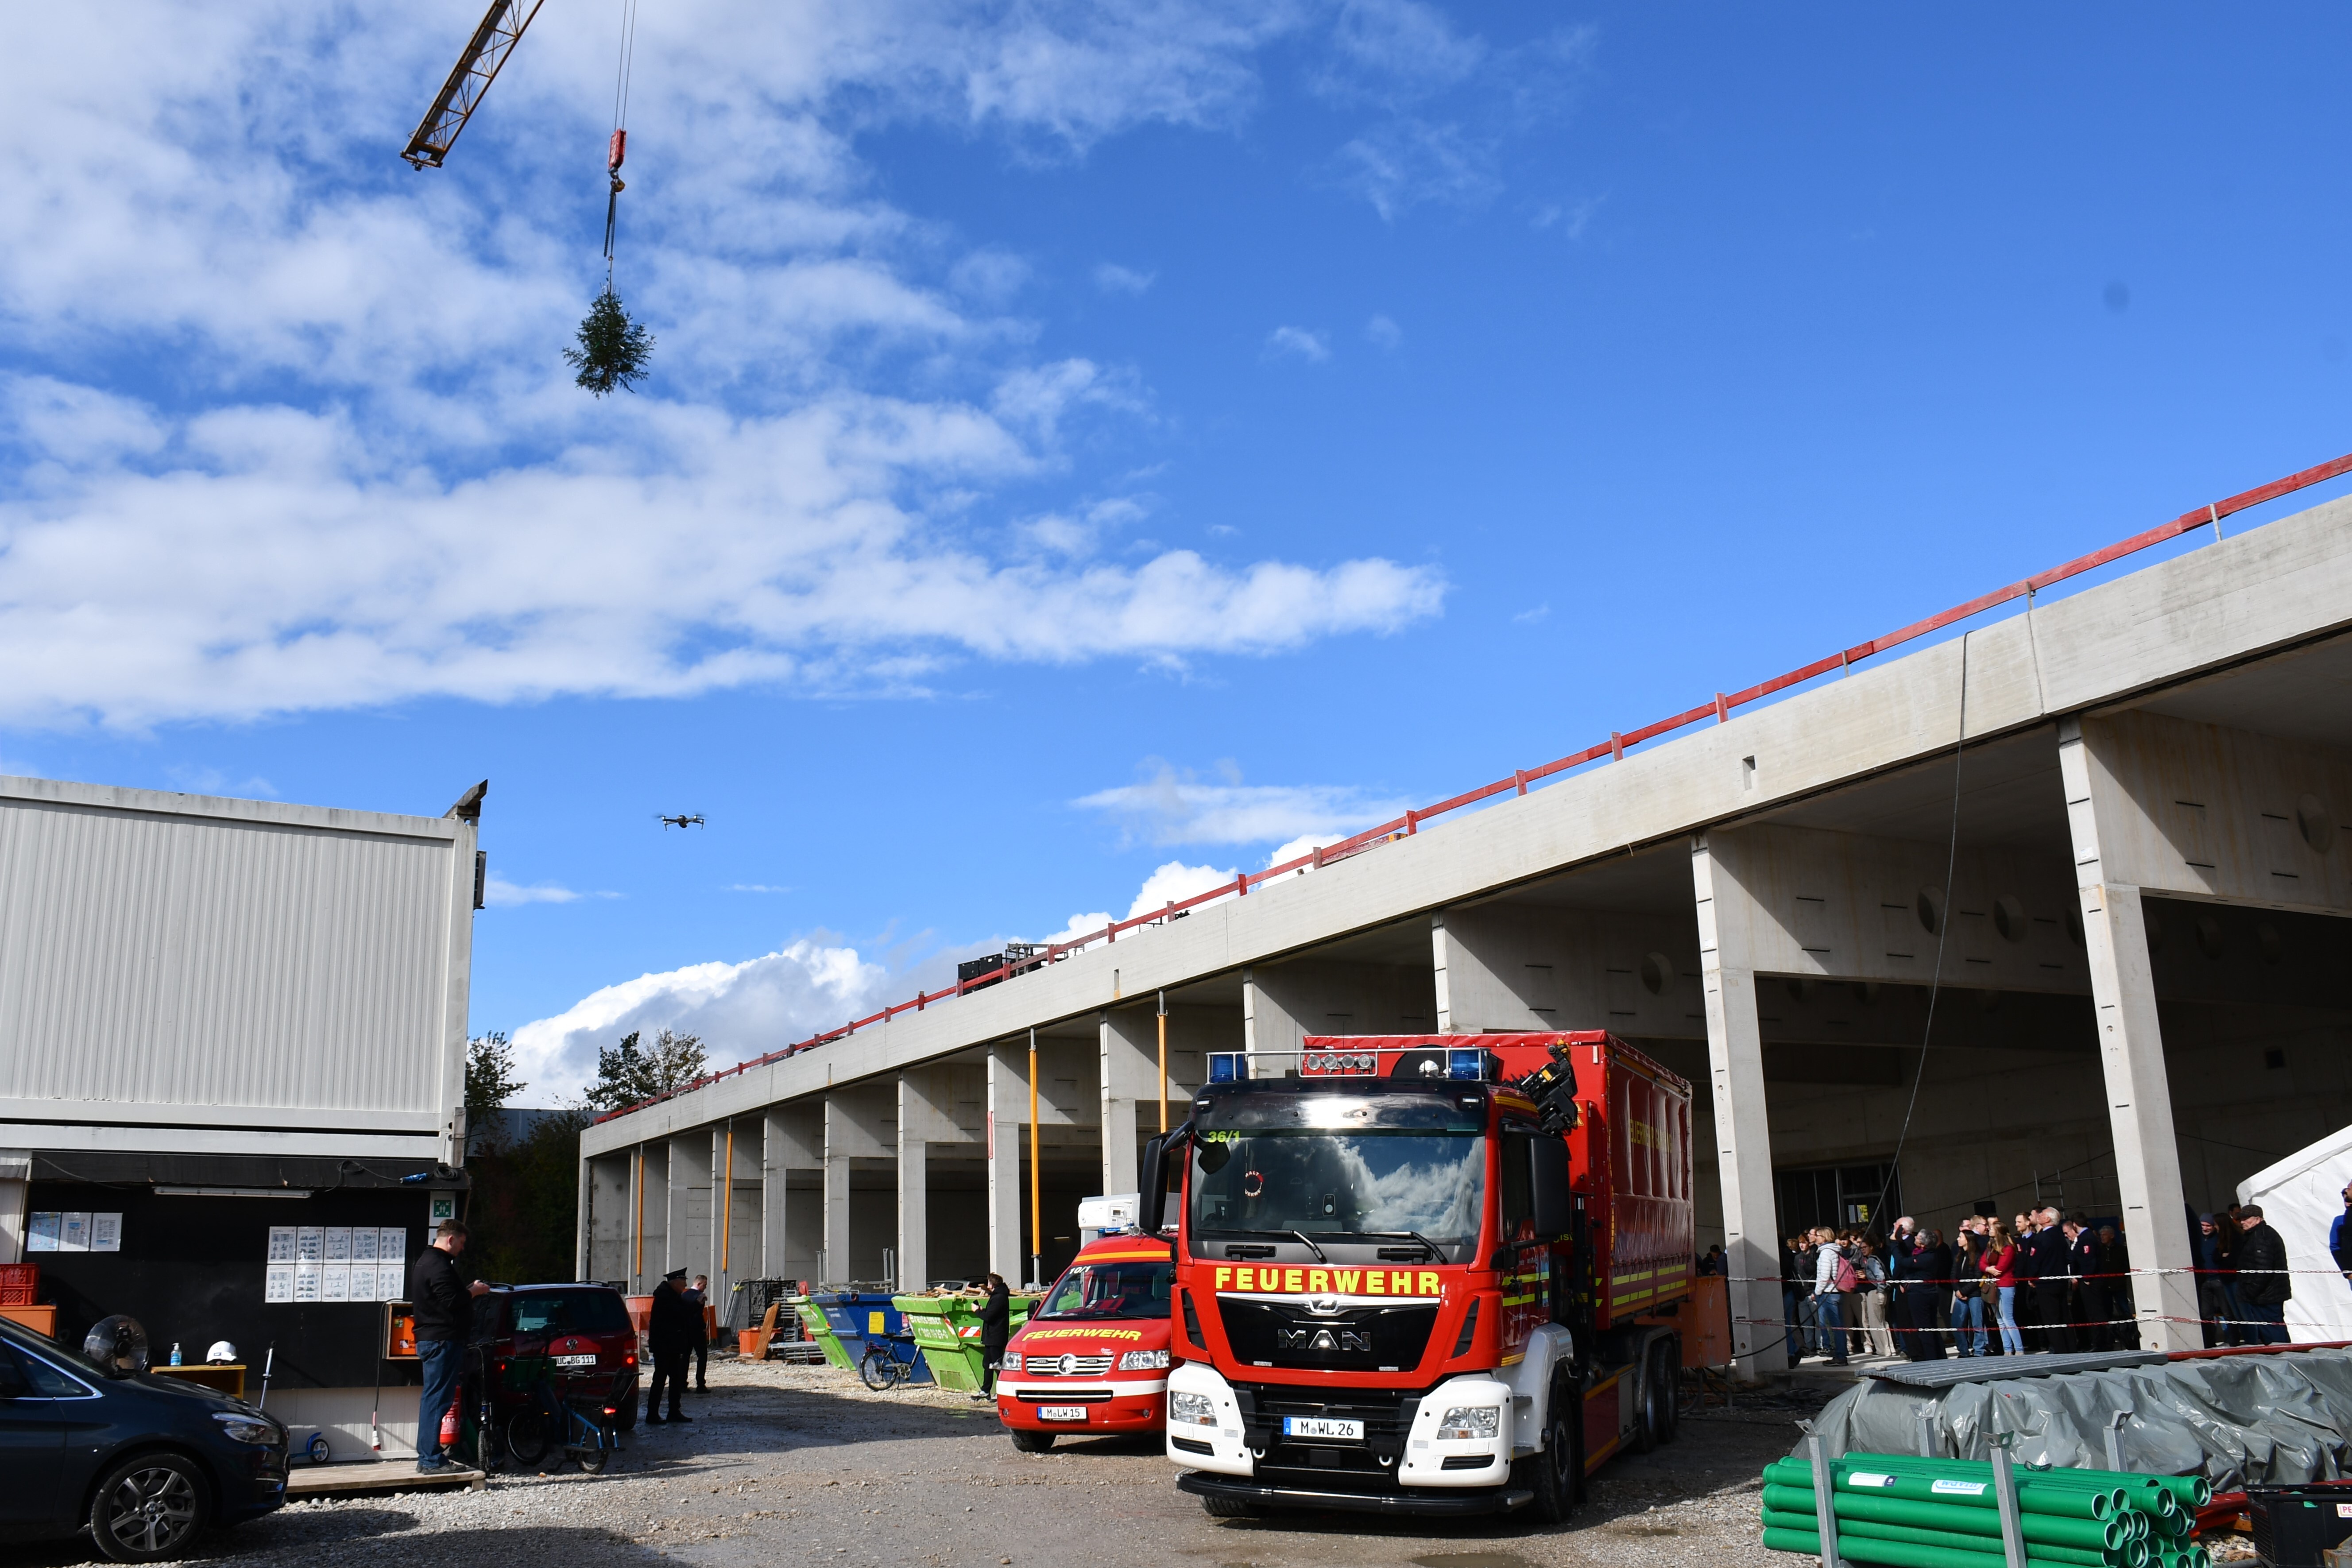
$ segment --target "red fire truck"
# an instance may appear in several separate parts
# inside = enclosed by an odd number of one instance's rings
[[[1547,1523],[1572,1513],[1591,1469],[1628,1445],[1644,1450],[1674,1436],[1681,1354],[1677,1314],[1688,1302],[1694,1263],[1688,1083],[1606,1032],[1426,1037],[1308,1037],[1297,1076],[1210,1083],[1193,1097],[1188,1122],[1147,1147],[1142,1231],[1155,1234],[1175,1197],[1176,1366],[1168,1378],[1167,1454],[1211,1514],[1227,1518],[1271,1507],[1464,1514],[1528,1508]]]

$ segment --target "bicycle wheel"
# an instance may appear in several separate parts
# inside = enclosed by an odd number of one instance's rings
[[[878,1392],[890,1390],[898,1381],[898,1364],[890,1355],[887,1346],[875,1344],[868,1347],[859,1367],[862,1381],[871,1389]]]
[[[576,1458],[583,1473],[599,1474],[604,1470],[610,1459],[610,1448],[601,1444],[597,1447],[579,1448],[573,1451],[572,1457]]]
[[[506,1425],[507,1447],[518,1465],[527,1468],[537,1467],[544,1461],[553,1441],[547,1416],[539,1410],[522,1410],[516,1413]]]

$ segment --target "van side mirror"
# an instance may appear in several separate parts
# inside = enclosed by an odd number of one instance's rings
[[[1532,1187],[1532,1220],[1537,1236],[1548,1240],[1569,1233],[1574,1226],[1575,1195],[1570,1181],[1569,1152],[1565,1140],[1558,1137],[1539,1137],[1530,1141]]]

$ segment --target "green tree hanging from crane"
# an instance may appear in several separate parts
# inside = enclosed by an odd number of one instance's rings
[[[625,124],[636,17],[636,0],[624,0],[613,133],[608,145],[608,206],[604,251],[607,266],[606,283],[576,332],[577,347],[562,350],[565,362],[575,370],[575,384],[599,397],[617,389],[633,389],[645,376],[655,338],[630,319],[614,287],[617,229],[617,196],[626,188],[619,174],[627,146]],[[486,14],[402,154],[414,167],[439,166],[544,0],[530,0],[527,12],[521,0],[492,0]]]

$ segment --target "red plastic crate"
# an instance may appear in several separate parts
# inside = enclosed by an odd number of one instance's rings
[[[0,1306],[26,1306],[37,1304],[39,1266],[29,1264],[0,1265]]]

